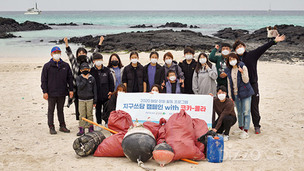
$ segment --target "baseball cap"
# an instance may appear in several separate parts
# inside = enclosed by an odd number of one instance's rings
[[[62,52],[61,51],[61,49],[57,46],[56,46],[52,48],[51,53],[58,51]]]
[[[80,65],[80,70],[89,69],[90,69],[90,65],[89,67],[88,63],[85,62]]]

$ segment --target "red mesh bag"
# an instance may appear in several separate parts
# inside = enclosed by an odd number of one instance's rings
[[[121,157],[125,156],[123,152],[122,146],[121,146],[125,133],[126,132],[122,132],[115,134],[103,140],[103,142],[99,145],[94,154],[95,157]]]
[[[166,130],[165,128],[166,120],[163,118],[161,118],[159,122],[159,124],[160,128],[159,128],[157,137],[156,141],[157,139],[157,144],[159,144],[165,141]]]
[[[133,125],[132,119],[130,115],[128,113],[121,110],[116,110],[118,111],[112,111],[110,114],[108,121],[108,128],[118,132],[127,132],[129,128],[129,127]]]
[[[180,113],[176,113],[171,116],[167,122],[165,126],[165,134],[166,132],[165,138],[166,142],[173,148],[175,155],[173,160],[188,159],[196,160],[200,160],[204,159],[204,155],[195,144],[196,141],[195,136],[195,131],[193,127],[192,118],[183,110],[181,110]]]
[[[197,141],[197,139],[208,132],[208,128],[207,123],[203,120],[196,118],[194,119],[192,119],[193,127],[195,135],[195,144],[203,154],[205,149],[205,148],[203,143]],[[204,157],[205,159],[205,156]]]

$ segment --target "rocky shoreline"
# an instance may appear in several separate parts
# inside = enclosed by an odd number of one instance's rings
[[[52,29],[52,28],[44,24],[42,24],[35,22],[30,21],[26,21],[23,23],[19,23],[13,19],[0,17],[0,38],[10,38],[17,37],[10,33],[6,33],[8,32],[23,31],[41,30]]]
[[[217,33],[213,35],[217,37],[205,36],[200,33],[188,30],[177,31],[169,30],[158,30],[152,31],[123,33],[106,35],[104,42],[101,48],[102,52],[110,53],[120,51],[137,51],[148,52],[152,50],[183,50],[186,46],[190,46],[197,51],[202,51],[209,52],[213,49],[215,44],[220,44],[224,42],[230,43],[232,45],[236,39],[240,39],[246,43],[248,50],[252,50],[266,43],[267,43],[267,36],[266,28],[262,28],[251,33],[247,30],[234,30],[230,28],[226,28],[217,32]],[[271,48],[262,56],[260,60],[265,61],[280,61],[295,62],[304,61],[304,55],[302,42],[304,42],[304,27],[289,25],[277,25],[280,34],[286,34],[286,40]],[[88,35],[88,36],[70,38],[69,42],[83,45],[92,49],[90,50],[93,51],[99,40],[99,36]],[[63,43],[63,40],[59,40],[58,43]]]

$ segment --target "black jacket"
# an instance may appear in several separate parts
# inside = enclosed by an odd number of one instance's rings
[[[271,46],[277,44],[273,41],[271,41],[254,50],[247,52],[247,51],[241,56],[239,56],[240,60],[244,62],[244,63],[248,69],[249,77],[249,82],[252,84],[254,84],[258,82],[257,67],[257,62],[258,60],[264,52],[270,48]]]
[[[110,99],[106,102],[105,103],[103,110],[103,112],[105,115],[106,116],[110,116],[110,114],[111,112],[116,110],[117,99],[117,95],[113,94]]]
[[[98,101],[107,101],[108,99],[108,93],[110,92],[114,92],[114,80],[111,72],[109,68],[103,66],[102,69],[99,70],[95,67],[91,68],[91,72],[90,70],[91,75],[95,78],[97,87],[97,97]]]
[[[65,62],[60,59],[60,61],[56,62],[52,59],[47,63],[45,64],[42,70],[41,77],[41,86],[43,93],[48,93],[49,98],[50,97],[59,97],[66,96],[68,95],[68,91],[73,91],[73,79],[71,70],[69,65]]]
[[[157,63],[156,66],[156,70],[154,80],[154,84],[157,84],[161,86],[161,85],[165,80],[165,72],[164,68]],[[148,93],[151,89],[149,82],[148,73],[148,68],[150,64],[150,63],[148,64],[143,67],[144,73],[144,81],[147,85],[147,91]]]
[[[185,79],[184,82],[184,93],[187,94],[194,94],[193,89],[192,91],[192,86],[193,74],[196,67],[197,63],[193,58],[191,62],[189,65],[186,61],[186,59],[184,60],[183,61],[179,63],[179,65],[181,68],[184,74]]]
[[[93,76],[91,74],[88,78],[88,79],[85,78],[81,75],[77,76],[76,78],[77,92],[79,100],[88,100],[93,99],[93,103],[96,104],[97,100],[97,89],[96,82]]]
[[[130,64],[125,67],[123,72],[122,81],[123,83],[127,83],[127,92],[134,92],[133,89],[134,84],[138,85],[138,92],[143,92],[143,81],[144,77],[143,70],[143,66],[139,63],[138,62],[136,70],[137,78],[136,77],[135,79],[134,74],[135,76],[133,67],[130,62]],[[137,79],[137,82],[135,83],[134,80],[135,80]]]

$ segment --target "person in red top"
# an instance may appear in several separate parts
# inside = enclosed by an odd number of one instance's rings
[[[237,119],[236,116],[234,109],[234,105],[233,101],[227,98],[227,90],[225,86],[220,86],[217,90],[217,97],[214,97],[213,113],[212,118],[212,130],[217,133],[224,134],[224,141],[228,141],[229,140],[229,136],[230,128],[235,124]],[[216,112],[218,116],[216,120],[215,119],[215,114]]]

